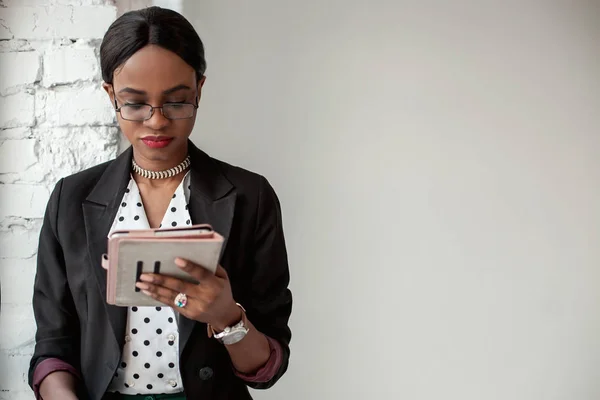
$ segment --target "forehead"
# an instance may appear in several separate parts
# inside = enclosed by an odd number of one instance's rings
[[[130,87],[146,91],[150,94],[154,93],[158,93],[178,85],[183,84],[194,87],[196,79],[196,75],[194,69],[175,53],[155,45],[148,45],[135,53],[120,67],[114,71],[113,81],[117,91],[122,87]]]

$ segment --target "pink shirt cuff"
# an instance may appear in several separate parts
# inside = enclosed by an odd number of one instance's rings
[[[273,378],[281,366],[283,359],[283,350],[279,342],[267,336],[266,335],[271,351],[270,356],[265,365],[260,368],[259,370],[252,374],[244,374],[234,369],[235,374],[240,378],[247,382],[260,383],[267,382]]]
[[[40,400],[42,399],[39,393],[39,389],[42,381],[51,373],[59,371],[66,371],[71,373],[78,378],[80,378],[79,372],[73,367],[69,364],[59,359],[55,358],[48,358],[39,363],[36,368],[34,372],[33,381],[33,389],[35,396],[36,400]]]

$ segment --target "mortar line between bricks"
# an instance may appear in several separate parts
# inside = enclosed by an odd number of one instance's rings
[[[0,26],[4,27],[9,33],[12,37],[14,40],[14,34],[10,28],[6,25],[5,24],[5,20],[0,18]],[[4,39],[7,40],[12,40],[10,39]]]

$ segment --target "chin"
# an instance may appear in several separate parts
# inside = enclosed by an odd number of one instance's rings
[[[185,153],[187,146],[187,141],[177,140],[177,138],[173,138],[168,144],[156,143],[147,144],[140,139],[137,141],[135,146],[133,146],[136,152],[142,155],[147,159],[153,161],[168,161],[181,157],[180,154]]]

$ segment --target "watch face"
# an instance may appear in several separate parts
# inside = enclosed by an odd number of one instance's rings
[[[242,340],[245,336],[248,330],[242,329],[234,331],[233,331],[223,338],[223,343],[228,344],[233,344],[238,342]]]
[[[246,332],[244,331],[238,331],[236,332],[235,332],[230,336],[232,340],[238,341],[242,339],[246,334]]]

